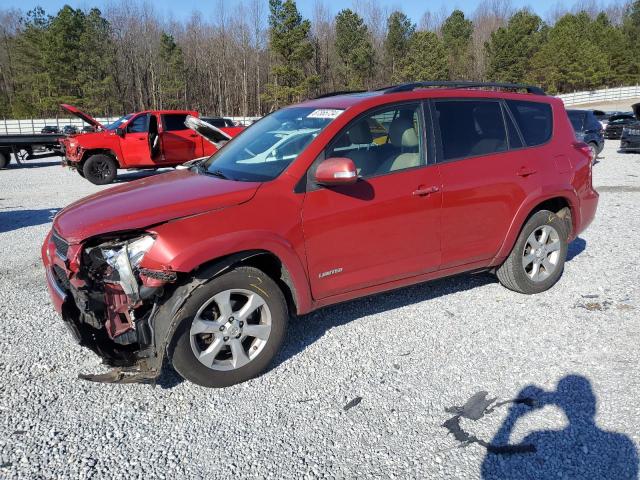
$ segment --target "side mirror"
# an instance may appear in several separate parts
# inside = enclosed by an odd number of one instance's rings
[[[124,137],[125,135],[125,129],[121,127],[117,127],[115,131],[116,135],[121,136],[119,137]]]
[[[358,178],[356,168],[354,162],[349,158],[341,157],[327,159],[320,163],[316,170],[315,179],[316,183],[327,186],[332,186],[352,184],[357,182]]]

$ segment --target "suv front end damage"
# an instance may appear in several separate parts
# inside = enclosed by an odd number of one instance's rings
[[[151,270],[141,267],[142,258],[155,242],[153,235],[145,232],[130,232],[105,236],[87,241],[82,244],[70,245],[53,230],[45,240],[42,250],[50,293],[55,307],[78,342],[100,356],[105,364],[120,369],[107,375],[86,375],[81,378],[102,381],[151,381],[159,375],[163,354],[158,355],[153,330],[153,318],[166,285],[175,282],[176,272]]]

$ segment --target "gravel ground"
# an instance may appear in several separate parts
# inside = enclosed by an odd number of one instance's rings
[[[208,390],[180,380],[175,373],[167,372],[158,386],[93,384],[76,379],[78,373],[102,370],[97,357],[74,344],[49,303],[38,250],[50,224],[51,213],[74,200],[99,189],[50,161],[0,171],[0,415],[0,478],[396,478],[550,478],[632,478],[640,444],[639,311],[640,155],[618,154],[609,142],[594,169],[601,196],[596,222],[572,244],[564,276],[554,289],[535,296],[523,296],[502,288],[490,274],[467,275],[408,288],[324,309],[293,321],[285,346],[271,371],[250,382],[222,390]],[[510,441],[509,453],[487,453]]]

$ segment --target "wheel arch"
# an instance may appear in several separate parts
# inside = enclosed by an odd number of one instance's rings
[[[120,161],[116,153],[112,149],[104,148],[94,148],[84,151],[81,159],[78,163],[78,167],[82,168],[87,159],[92,156],[98,154],[102,154],[110,156],[114,159],[117,165],[117,168],[122,168]]]
[[[575,193],[571,190],[563,190],[560,194],[558,189],[554,193],[550,193],[545,196],[533,198],[522,204],[511,224],[500,249],[498,253],[491,262],[491,266],[499,265],[510,253],[522,229],[528,220],[537,212],[541,210],[548,210],[554,212],[561,218],[565,219],[569,228],[569,241],[573,240],[573,234],[576,230],[576,226],[578,221],[578,212],[576,211],[577,199]]]

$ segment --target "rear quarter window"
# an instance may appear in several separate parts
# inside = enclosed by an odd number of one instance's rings
[[[543,144],[549,141],[552,135],[553,127],[553,123],[552,110],[550,105],[546,103],[523,101],[507,100],[507,104],[514,117],[527,146],[534,146]]]

